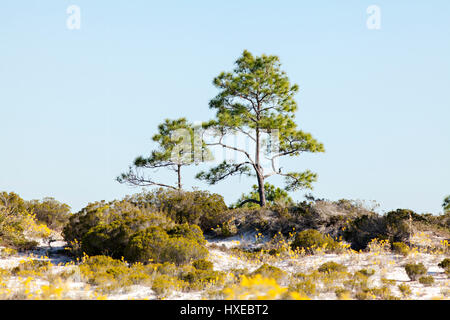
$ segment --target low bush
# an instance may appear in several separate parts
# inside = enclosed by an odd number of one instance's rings
[[[449,278],[450,276],[450,260],[449,258],[445,258],[445,259],[441,261],[438,265],[438,266],[442,268]]]
[[[318,271],[322,273],[341,272],[345,272],[347,269],[347,267],[341,264],[332,261],[322,264],[318,269]]]
[[[307,253],[314,254],[315,249],[322,248],[328,252],[332,251],[339,247],[339,244],[335,241],[328,235],[322,235],[318,230],[309,229],[300,232],[296,234],[294,239],[291,245],[292,250],[300,249],[304,249]]]
[[[161,189],[154,191],[135,195],[125,199],[141,207],[150,208],[155,211],[159,211],[163,212],[174,221],[179,224],[189,223],[198,225],[205,233],[212,228],[223,223],[223,214],[228,208],[225,203],[223,197],[217,194],[213,194],[207,191],[193,191],[191,192],[174,190]]]
[[[11,274],[11,273],[10,269],[8,269],[0,268],[0,284],[2,283],[2,279],[10,276]]]
[[[206,270],[210,271],[213,270],[213,263],[204,259],[198,259],[200,260],[196,260],[192,263],[193,267],[197,269],[198,270]]]
[[[94,256],[90,257],[84,256],[82,263],[77,267],[79,268],[81,277],[89,284],[95,286],[103,293],[108,293],[125,289],[133,284],[150,283],[154,270],[140,265],[135,265],[129,266],[125,261],[114,259],[108,256]]]
[[[312,297],[317,294],[317,287],[316,283],[312,277],[303,277],[303,279],[292,286],[292,290],[300,293],[307,296]]]
[[[167,230],[167,234],[172,238],[182,238],[191,240],[196,242],[202,245],[206,243],[206,241],[204,238],[202,230],[196,225],[192,224],[185,223],[183,224],[174,226],[174,227]]]
[[[40,224],[32,213],[28,211],[24,200],[20,196],[13,192],[9,193],[5,192],[0,192],[0,245],[20,251],[32,249],[37,246],[38,242],[31,239],[36,237],[44,238],[49,236],[50,230],[44,225]]]
[[[81,242],[84,236],[93,228],[102,225],[107,225],[119,221],[126,225],[134,232],[142,230],[150,226],[156,226],[169,227],[173,225],[173,222],[163,214],[139,207],[130,202],[124,200],[122,201],[112,201],[107,203],[103,201],[99,202],[91,203],[77,213],[70,216],[69,221],[63,229],[63,233],[64,239],[69,245],[75,241]]]
[[[392,300],[396,298],[392,295],[391,289],[387,286],[381,286],[383,287],[375,288],[371,288],[369,291],[372,295],[381,300]]]
[[[162,275],[157,275],[153,280],[152,285],[152,289],[158,297],[166,297],[170,295],[174,290],[181,290],[187,287],[188,283],[175,277],[172,277],[167,275],[161,274]]]
[[[10,248],[6,248],[6,247],[4,248],[0,248],[0,258],[5,258],[14,255],[18,253],[17,250]]]
[[[21,262],[16,267],[12,268],[11,273],[12,275],[24,277],[29,277],[27,276],[35,277],[39,277],[49,270],[52,265],[49,261],[43,260],[28,259]]]
[[[418,281],[420,282],[418,283],[424,284],[422,285],[428,286],[432,285],[434,282],[434,277],[430,275],[431,276],[424,276],[420,277]]]
[[[71,209],[69,205],[62,203],[51,197],[48,197],[41,200],[36,200],[26,201],[25,205],[28,211],[34,214],[36,218],[39,222],[43,223],[51,229],[58,231],[62,231],[64,225],[68,222],[70,215],[70,211]]]
[[[201,244],[193,240],[179,237],[175,238],[170,238],[168,242],[164,245],[164,249],[160,261],[162,262],[169,261],[173,262],[178,265],[191,262],[189,261],[205,258],[208,254],[208,250]]]
[[[409,278],[413,281],[417,280],[420,276],[425,275],[427,272],[427,270],[425,266],[421,263],[416,264],[412,263],[404,265],[404,268]]]
[[[64,237],[71,247],[73,254],[80,256],[84,253],[90,256],[99,255],[106,255],[116,259],[125,258],[128,262],[154,263],[175,262],[178,266],[192,260],[204,258],[207,254],[204,237],[202,231],[198,226],[185,224],[177,225],[163,214],[153,212],[143,205],[138,206],[128,201],[114,201],[109,203],[102,202],[91,204],[70,218],[68,223],[64,229]]]
[[[379,280],[381,280],[381,283],[387,286],[392,286],[396,284],[396,280],[392,279],[388,279],[384,277],[383,277]]]
[[[360,269],[362,270],[358,270],[357,273],[361,274],[367,277],[369,277],[375,274],[375,270],[371,269],[367,270],[368,269]]]
[[[355,293],[355,298],[359,300],[371,300],[375,299],[382,300],[393,300],[398,299],[394,296],[393,296],[391,291],[389,287],[385,286],[377,288],[366,288],[362,290]]]
[[[441,261],[438,265],[440,267],[444,269],[449,269],[450,267],[450,260],[449,258],[445,258],[445,259]]]
[[[221,291],[225,299],[232,300],[272,300],[281,299],[285,298],[288,289],[279,285],[275,279],[270,278],[266,278],[257,273],[257,275],[250,277],[243,275],[239,283],[228,286]]]
[[[124,254],[125,258],[130,261],[136,261],[146,263],[150,261],[163,263],[166,262],[173,262],[178,265],[189,262],[193,260],[205,258],[207,255],[207,250],[204,246],[204,239],[201,235],[201,231],[197,226],[191,225],[192,226],[184,225],[183,227],[172,229],[167,232],[163,229],[159,227],[150,227],[133,235],[125,249]]]
[[[348,290],[344,288],[338,288],[334,290],[336,291],[335,292],[336,296],[339,300],[349,300],[351,296],[351,292]]]
[[[223,222],[217,221],[219,223],[216,227],[209,230],[207,231],[218,237],[224,237],[222,238],[230,237],[237,234],[238,230],[232,219]]]
[[[258,274],[265,278],[272,278],[278,281],[285,279],[287,277],[287,273],[284,271],[274,266],[272,266],[267,264],[263,264],[257,269],[253,272],[250,274],[253,276]]]
[[[164,248],[167,244],[169,240],[169,236],[162,227],[153,226],[146,229],[139,231],[131,236],[124,250],[124,255],[128,261],[136,261],[144,263],[155,262],[167,262],[162,259]]]
[[[91,228],[82,238],[81,243],[82,251],[88,255],[107,255],[119,260],[124,254],[125,248],[133,232],[131,229],[127,220],[118,220],[108,224],[101,224]]]
[[[225,279],[226,273],[221,271],[205,270],[193,270],[182,275],[181,280],[189,283],[189,288],[193,290],[199,290],[203,289],[206,285],[219,285],[223,284]]]
[[[401,293],[403,297],[407,297],[411,295],[412,293],[411,287],[409,285],[405,284],[401,284],[397,286],[399,287],[398,288]]]
[[[369,288],[369,280],[370,274],[371,273],[367,274],[364,272],[357,271],[352,275],[350,279],[344,281],[344,286],[349,289],[354,290],[361,291],[365,290]]]
[[[364,291],[359,291],[354,294],[356,295],[354,295],[357,300],[371,300],[375,298],[375,297],[370,291],[366,291],[366,290]]]
[[[360,250],[365,249],[370,242],[374,239],[387,239],[386,230],[386,223],[383,217],[378,216],[377,214],[372,213],[370,214],[365,214],[357,217],[351,220],[344,232],[344,239],[351,243],[352,249],[356,250]]]
[[[249,270],[246,268],[233,268],[229,270],[230,274],[232,274],[235,279],[236,277],[236,279],[244,275],[248,276],[249,274]]]
[[[266,182],[264,185],[265,195],[266,201],[268,205],[283,205],[285,206],[293,204],[293,201],[286,191],[282,189],[270,184]],[[255,200],[259,200],[258,186],[253,184],[251,193],[246,194],[242,194],[235,204],[231,206],[235,208],[241,207],[252,208],[259,208],[259,205],[252,202],[248,202],[244,203],[244,201],[251,199]]]
[[[387,234],[389,238],[392,242],[404,242],[408,240],[411,231],[409,228],[409,220],[415,214],[413,211],[404,209],[396,209],[398,210],[388,212],[385,216],[385,218],[387,229]]]
[[[402,242],[396,242],[392,243],[392,250],[393,252],[401,255],[406,256],[409,254],[410,250],[409,246]]]

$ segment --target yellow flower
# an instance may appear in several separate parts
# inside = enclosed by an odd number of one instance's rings
[[[293,300],[310,300],[310,298],[308,296],[300,294],[301,293],[296,292],[292,292],[291,291],[290,296]]]

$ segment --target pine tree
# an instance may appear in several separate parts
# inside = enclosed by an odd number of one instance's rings
[[[278,174],[285,178],[285,191],[292,191],[303,188],[312,188],[312,184],[317,178],[316,174],[308,170],[301,172],[282,172],[281,168],[275,168],[275,161],[279,158],[285,156],[298,156],[305,152],[324,152],[323,144],[314,139],[311,134],[298,129],[294,120],[297,106],[294,96],[298,91],[298,85],[291,85],[289,80],[285,73],[280,69],[281,65],[277,56],[262,55],[257,58],[245,50],[242,55],[236,62],[236,66],[233,72],[223,72],[214,79],[213,83],[220,91],[216,97],[210,101],[209,107],[216,111],[216,118],[203,124],[203,129],[214,131],[214,141],[205,143],[209,146],[220,146],[245,155],[245,161],[237,162],[227,160],[207,172],[200,172],[196,177],[213,185],[235,174],[243,175],[256,176],[258,188],[259,199],[251,199],[247,200],[265,207],[266,203],[264,186],[265,179]],[[272,165],[270,172],[265,172],[261,164],[262,148],[271,140],[264,137],[278,131],[278,139],[271,148],[278,151],[268,159]],[[251,152],[237,146],[224,142],[224,136],[236,134],[243,134],[254,142],[255,150]]]
[[[165,122],[158,126],[158,132],[151,139],[159,144],[158,150],[152,151],[149,157],[140,156],[135,159],[133,164],[126,173],[122,173],[117,179],[118,182],[134,186],[156,186],[178,190],[182,190],[182,168],[207,159],[209,159],[210,155],[209,151],[203,143],[197,141],[194,134],[195,130],[194,126],[184,118],[174,120],[166,119]],[[164,168],[175,172],[177,177],[176,183],[170,184],[155,181],[153,177],[145,172],[147,170],[154,170]]]

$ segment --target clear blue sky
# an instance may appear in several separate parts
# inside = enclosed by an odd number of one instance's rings
[[[151,138],[158,124],[166,118],[185,116],[192,121],[208,120],[213,114],[207,103],[217,93],[210,81],[222,71],[232,69],[235,60],[245,48],[256,54],[278,54],[290,79],[299,85],[297,122],[302,129],[310,132],[325,145],[327,153],[301,157],[283,162],[283,167],[301,170],[308,168],[320,174],[313,192],[315,196],[336,200],[341,198],[377,201],[383,210],[410,208],[419,212],[441,213],[441,202],[450,190],[450,0],[382,0],[375,2],[362,0],[270,1],[257,0],[199,1],[143,1],[63,0],[33,1],[1,0],[0,5],[0,134],[2,138],[0,160],[0,190],[18,192],[25,200],[52,196],[71,205],[74,211],[95,200],[110,200],[140,191],[114,182],[115,177],[127,167],[137,155],[148,153],[152,148]],[[237,177],[212,188],[192,178],[199,167],[186,171],[185,187],[194,186],[223,194],[228,203],[234,201],[255,182]],[[366,8],[374,3],[381,8],[381,30],[368,30]],[[66,26],[68,5],[78,5],[81,10],[81,30],[69,30]],[[292,195],[300,201],[306,192],[300,191]],[[161,173],[161,179],[175,179]]]

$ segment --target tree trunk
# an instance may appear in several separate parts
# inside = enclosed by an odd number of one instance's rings
[[[258,194],[259,192],[260,205],[261,207],[265,207],[266,205],[266,201],[264,183],[264,178],[258,173],[257,172],[258,186]]]
[[[178,184],[178,190],[181,190],[181,165],[178,164],[177,167],[178,182],[177,186]]]
[[[260,132],[258,126],[256,129],[256,140],[255,161],[255,167],[258,183],[259,202],[261,207],[265,207],[266,203],[264,185],[264,178],[261,166],[260,165]],[[259,114],[257,117],[259,121]]]

